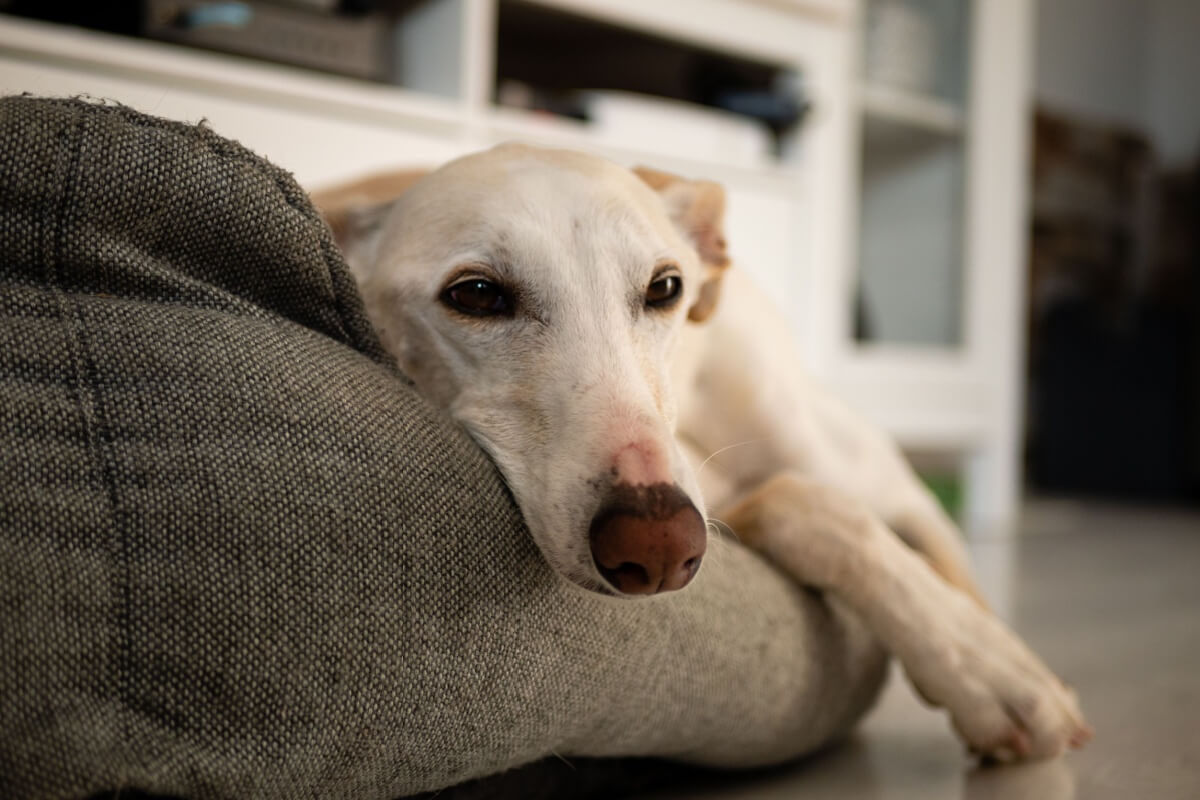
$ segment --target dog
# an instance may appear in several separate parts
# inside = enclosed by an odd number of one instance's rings
[[[960,534],[890,440],[804,375],[788,326],[764,293],[730,265],[723,229],[725,198],[721,186],[645,168],[630,169],[581,153],[509,144],[459,159],[427,175],[407,173],[359,182],[313,195],[338,235],[380,338],[421,392],[461,424],[499,466],[547,563],[561,576],[585,589],[623,598],[684,589],[700,570],[712,526],[725,527],[801,583],[845,603],[901,665],[924,699],[949,711],[954,727],[974,752],[1000,760],[1048,757],[1082,745],[1092,736],[1073,693],[989,610],[971,576]]]

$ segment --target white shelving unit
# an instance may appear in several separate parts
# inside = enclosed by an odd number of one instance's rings
[[[966,477],[966,517],[975,529],[1010,520],[1020,496],[1020,446],[1024,343],[1023,313],[1029,96],[1033,18],[1031,0],[869,0],[881,3],[903,3],[927,14],[954,10],[965,21],[960,31],[939,32],[959,40],[942,42],[952,74],[939,76],[925,92],[860,79],[856,120],[860,144],[854,181],[859,187],[858,226],[847,258],[839,320],[829,376],[851,402],[882,421],[913,449],[959,457]],[[856,317],[855,292],[862,286],[864,301],[876,300],[876,330],[868,334]]]
[[[391,167],[430,166],[504,140],[521,139],[591,151],[627,164],[640,163],[724,183],[730,198],[728,235],[737,265],[768,285],[789,312],[811,369],[913,449],[961,453],[971,465],[969,492],[973,518],[990,521],[1011,515],[1015,505],[1019,336],[1017,309],[1023,242],[1021,230],[1025,146],[1023,124],[1031,0],[975,0],[970,103],[966,106],[862,83],[857,69],[862,8],[856,0],[527,0],[523,6],[560,12],[663,41],[801,73],[814,112],[778,158],[732,162],[719,153],[683,155],[668,137],[616,141],[581,123],[495,107],[500,24],[516,0],[425,0],[404,17],[400,29],[403,87],[384,86],[203,51],[0,16],[0,91],[54,95],[85,94],[121,102],[149,113],[208,124],[293,172],[302,184],[312,187]],[[854,342],[851,311],[860,219],[860,135],[903,154],[931,136],[963,142],[967,200],[961,234],[967,257],[962,347],[934,351],[884,344],[863,348]]]

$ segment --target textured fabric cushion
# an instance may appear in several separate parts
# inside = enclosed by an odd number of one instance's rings
[[[78,101],[0,100],[0,789],[2,797],[71,797],[125,787],[181,796],[386,798],[444,787],[555,754],[582,756],[652,755],[718,765],[758,765],[802,753],[851,723],[875,695],[883,661],[856,624],[737,546],[719,541],[695,585],[678,595],[638,603],[606,599],[569,586],[545,567],[494,467],[464,436],[421,400],[381,350],[327,229],[289,176],[208,130]]]

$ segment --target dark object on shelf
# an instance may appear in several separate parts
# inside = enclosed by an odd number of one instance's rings
[[[154,39],[371,80],[394,82],[396,76],[394,31],[396,19],[421,0],[289,0],[226,2],[219,0],[127,0],[109,3],[90,3],[71,0],[0,0],[0,12],[111,33]]]
[[[767,126],[777,137],[785,134],[802,122],[810,107],[801,76],[792,70],[782,70],[773,75],[766,85],[740,69],[732,68],[723,60],[707,59],[701,61],[692,78],[695,93],[703,104],[708,105],[758,120]]]
[[[708,50],[688,42],[642,33],[518,0],[502,0],[498,5],[496,87],[499,103],[507,105],[500,92],[512,84],[529,87],[533,99],[560,98],[536,110],[552,111],[563,104],[560,99],[580,90],[609,90],[685,102],[728,111],[763,124],[774,136],[777,150],[781,149],[783,137],[791,133],[802,121],[810,106],[800,77],[791,65],[772,64]]]
[[[147,0],[143,18],[143,34],[149,38],[202,47],[366,79],[388,80],[392,73],[391,38],[392,20],[384,15],[344,16],[262,2],[184,2],[176,0]]]
[[[713,105],[741,115],[758,119],[774,131],[786,131],[801,121],[809,108],[809,102],[799,93],[794,94],[784,90],[731,90],[717,93],[713,100]]]
[[[123,0],[101,3],[82,0],[7,0],[7,2],[0,1],[0,12],[67,25],[72,25],[112,33],[136,36],[140,30],[143,3],[138,0]]]

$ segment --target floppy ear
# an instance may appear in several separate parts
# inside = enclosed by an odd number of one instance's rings
[[[690,180],[651,168],[639,166],[632,171],[660,195],[674,224],[695,247],[702,263],[704,274],[699,297],[689,310],[689,320],[703,322],[714,312],[718,301],[723,275],[730,262],[724,236],[725,193],[720,185],[710,181]]]
[[[357,273],[370,254],[383,221],[393,202],[415,183],[429,173],[429,170],[402,170],[369,176],[312,192],[309,198],[328,223],[353,272]]]

